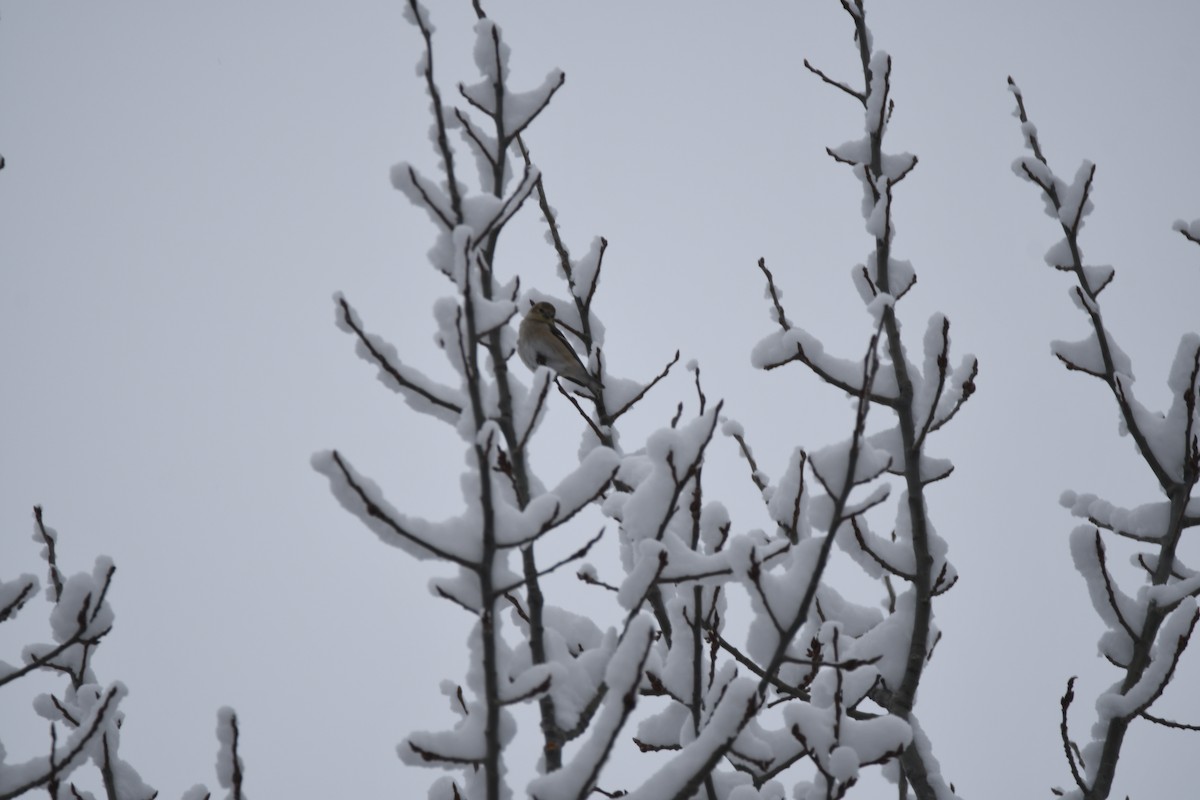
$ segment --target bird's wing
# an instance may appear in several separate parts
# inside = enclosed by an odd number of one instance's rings
[[[563,346],[570,355],[574,362],[580,366],[586,373],[586,368],[573,347],[555,323],[551,322],[549,326],[553,335]]]

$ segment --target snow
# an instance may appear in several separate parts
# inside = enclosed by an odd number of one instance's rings
[[[755,682],[739,678],[730,685],[722,701],[696,739],[672,757],[655,773],[637,788],[626,795],[626,800],[659,800],[677,795],[698,775],[702,774],[717,752],[721,752],[737,735],[749,711],[757,707]]]
[[[1026,121],[1026,122],[1021,123],[1021,130],[1027,146],[1031,147],[1034,140],[1037,136],[1037,129],[1033,122]],[[1019,113],[1017,110],[1013,113]]]
[[[549,685],[553,674],[559,672],[550,665],[544,664],[538,664],[525,669],[510,677],[508,681],[501,681],[500,688],[501,703],[510,704],[534,695],[535,690],[544,684]]]
[[[887,100],[887,84],[890,78],[891,60],[889,55],[885,51],[875,50],[871,56],[870,63],[871,79],[867,95],[867,100],[865,108],[865,130],[868,135],[874,134],[882,136],[886,125],[885,104]]]
[[[1200,239],[1200,217],[1189,222],[1182,219],[1176,220],[1172,225],[1172,229],[1185,234],[1193,239]]]
[[[390,180],[393,187],[401,192],[414,205],[426,211],[432,221],[437,225],[449,228],[456,217],[449,197],[438,184],[422,176],[414,166],[407,162],[400,162],[392,166],[390,173]]]
[[[691,722],[690,710],[680,703],[671,703],[655,713],[639,721],[636,737],[644,745],[655,748],[673,749],[679,746],[685,729]]]
[[[690,422],[674,429],[664,428],[653,433],[647,440],[646,455],[650,468],[637,484],[635,490],[621,508],[622,531],[632,543],[644,539],[661,539],[675,510],[676,495],[683,489],[681,483],[687,470],[702,461],[702,453],[711,437],[717,422],[718,405]]]
[[[791,547],[778,561],[778,567],[770,570],[760,570],[757,579],[752,578],[750,555],[761,564],[764,554],[763,549],[750,547],[744,544],[737,548],[731,548],[731,562],[750,597],[755,616],[750,628],[747,647],[748,653],[764,663],[769,662],[774,651],[779,645],[781,631],[774,621],[784,627],[796,617],[818,564],[820,551],[824,542],[823,538],[811,538]],[[796,636],[795,643],[808,641],[804,636]],[[809,614],[816,610],[810,607]]]
[[[1073,342],[1053,340],[1051,344],[1052,353],[1070,365],[1097,376],[1104,376],[1107,372],[1100,344],[1094,329],[1086,338]],[[1108,340],[1110,354],[1112,358],[1114,371],[1120,374],[1132,376],[1132,367],[1130,359],[1115,343],[1110,336]]]
[[[605,670],[618,643],[615,631],[602,632],[591,619],[548,605],[543,613],[546,635],[546,654],[554,672],[549,691],[554,700],[558,724],[567,730],[576,727],[584,711],[601,687]],[[517,647],[514,657],[514,666],[518,667],[532,661],[527,647]],[[518,625],[524,627],[524,622],[514,615]]]
[[[523,92],[506,91],[503,121],[504,129],[509,136],[515,135],[521,131],[544,109],[554,94],[564,84],[565,76],[561,70],[555,69],[550,71],[539,86],[531,90]]]
[[[884,618],[882,611],[878,608],[861,606],[842,597],[832,585],[826,584],[820,587],[818,597],[823,611],[827,619],[836,620],[843,634],[856,640],[854,652],[859,653],[857,639],[878,625]]]
[[[1184,335],[1181,339],[1168,376],[1168,386],[1180,400],[1187,390],[1196,388],[1197,370],[1197,362],[1200,357],[1200,334],[1192,332]]]
[[[881,172],[888,181],[892,185],[913,169],[914,169],[918,161],[917,156],[911,153],[905,152],[896,154],[881,154]]]
[[[1073,516],[1093,520],[1100,526],[1143,538],[1158,538],[1166,531],[1170,515],[1170,502],[1163,501],[1146,504],[1130,509],[1121,508],[1092,494],[1067,491],[1060,496],[1060,504],[1069,510]]]
[[[916,280],[915,270],[910,261],[890,258],[888,262],[888,283],[890,293],[898,298],[910,289]],[[873,252],[869,258],[869,263],[874,269],[875,263],[875,256]],[[876,274],[876,286],[880,285],[881,281]]]
[[[468,668],[463,701],[467,708],[450,731],[419,731],[412,734],[396,748],[402,762],[415,766],[453,766],[468,762],[473,764],[483,762],[486,751],[486,706],[482,696],[485,690],[485,679],[483,673],[483,633],[481,624],[475,624],[468,639]],[[507,709],[500,709],[496,733],[501,747],[507,745],[516,734],[515,720]],[[502,637],[495,636],[493,640],[496,646],[496,665],[501,674],[507,674],[506,664],[511,663],[511,655]],[[459,778],[470,787],[479,780],[484,771],[480,769],[466,769]],[[504,766],[500,764],[501,797],[510,797],[511,793],[503,778]],[[470,796],[477,796],[481,789],[477,787]]]
[[[1117,373],[1116,379],[1118,390],[1129,413],[1129,418],[1123,415],[1121,419],[1121,433],[1126,436],[1130,424],[1139,431],[1148,453],[1143,454],[1158,464],[1175,480],[1183,480],[1184,464],[1187,452],[1186,413],[1181,403],[1174,417],[1169,419],[1163,414],[1146,408],[1133,394],[1131,377]]]
[[[1200,575],[1194,575],[1167,585],[1157,585],[1145,586],[1139,594],[1139,599],[1151,602],[1162,608],[1170,608],[1182,602],[1185,598],[1193,597],[1200,592]]]
[[[479,548],[477,515],[470,509],[462,516],[437,523],[403,514],[387,501],[376,483],[357,472],[348,460],[333,451],[322,451],[313,455],[311,462],[313,468],[328,479],[335,499],[348,511],[357,517],[386,544],[397,547],[420,560],[448,557],[461,561],[469,561],[478,558]],[[479,497],[470,491],[473,487],[464,475],[465,496],[469,499]],[[343,467],[351,480],[360,488],[367,501],[351,486],[343,472]],[[395,527],[384,521],[381,516],[394,522]]]
[[[237,722],[236,713],[231,707],[223,707],[218,710],[217,718],[217,729],[218,751],[216,763],[216,771],[219,784],[225,789],[233,789],[235,772],[240,773],[245,769],[242,760],[235,752],[237,745]]]
[[[103,757],[98,731],[115,733],[120,704],[129,692],[121,682],[115,682],[108,688],[103,690],[97,684],[86,684],[77,691],[69,687],[62,695],[63,702],[80,722],[65,741],[60,739],[52,758],[48,756],[37,756],[21,763],[6,763],[4,750],[0,746],[0,796],[15,796],[23,793],[49,773],[52,763],[65,776],[90,758],[98,763]],[[129,785],[134,785],[135,774],[122,772]],[[61,719],[60,713],[54,708],[55,719]],[[148,790],[140,796],[149,796]]]
[[[491,166],[502,158],[501,147],[497,138],[483,130],[463,111],[456,109],[454,115],[447,120],[447,127],[461,130],[460,137],[473,157],[476,171],[485,194],[477,198],[465,197],[462,204],[465,211],[472,199],[479,200],[474,204],[473,217],[464,212],[464,219],[476,230],[485,231],[489,224],[484,213],[489,210],[493,212],[493,216],[504,208],[504,199],[489,193],[495,187],[496,177]],[[508,185],[513,173],[512,160],[504,159],[504,168],[498,184],[502,188]]]
[[[1055,185],[1055,175],[1045,163],[1033,156],[1020,156],[1013,161],[1012,168],[1014,173],[1023,179],[1033,181],[1041,186],[1048,187]],[[1048,206],[1048,214],[1057,220],[1059,214],[1052,206]]]
[[[861,634],[856,641],[854,651],[855,656],[862,659],[879,658],[872,666],[880,675],[886,687],[897,687],[901,684],[906,667],[907,654],[911,640],[914,615],[915,596],[911,589],[898,594],[895,612],[883,618],[878,624]]]
[[[863,365],[861,359],[843,359],[826,354],[823,344],[814,336],[799,327],[794,327],[786,331],[775,331],[760,340],[751,351],[751,363],[757,369],[772,369],[797,358],[804,359],[822,377],[854,388],[855,392],[861,391]],[[873,392],[879,394],[894,394],[896,388],[894,374],[884,364],[877,374]]]
[[[1159,462],[1176,481],[1184,481],[1185,463],[1189,448],[1189,430],[1194,434],[1200,430],[1200,405],[1194,401],[1200,389],[1200,333],[1187,333],[1181,339],[1171,366],[1167,382],[1172,395],[1172,402],[1164,418],[1160,415],[1154,415],[1153,422],[1145,432],[1150,447]],[[1190,419],[1187,398],[1189,394],[1193,399]]]
[[[1082,226],[1082,220],[1094,209],[1090,199],[1091,179],[1096,166],[1085,159],[1081,164],[1072,183],[1068,185],[1058,184],[1058,193],[1060,204],[1057,217],[1063,226],[1077,232]]]
[[[1145,614],[1145,605],[1136,601],[1120,590],[1111,576],[1107,574],[1099,558],[1105,551],[1099,532],[1090,526],[1079,526],[1070,535],[1070,546],[1072,557],[1077,569],[1085,580],[1094,609],[1109,629],[1101,637],[1099,644],[1100,652],[1119,664],[1128,663],[1134,643],[1126,624],[1134,631],[1139,629]]]
[[[942,775],[939,761],[934,755],[932,746],[922,727],[914,717],[909,717],[908,724],[911,729],[911,744],[916,747],[927,770],[927,777],[933,790],[936,800],[959,800],[958,796],[946,783]]]
[[[734,787],[727,796],[727,800],[782,800],[785,796],[783,787],[778,781],[770,781],[758,790],[751,784],[744,784]]]
[[[508,63],[511,51],[508,45],[503,41],[499,27],[490,19],[481,19],[475,25],[476,38],[473,55],[476,66],[484,77],[495,83],[506,84],[508,76]]]
[[[76,573],[65,580],[62,594],[50,613],[50,622],[53,638],[60,645],[73,643],[51,659],[48,663],[88,682],[93,680],[87,661],[90,649],[82,641],[98,639],[112,627],[113,611],[107,601],[100,601],[106,591],[113,566],[109,557],[98,557],[92,573]],[[25,646],[23,653],[26,661],[46,659],[57,647],[48,643]]]
[[[461,95],[472,105],[488,116],[496,115],[496,87],[490,78],[486,77],[474,84],[459,84],[459,90]]]
[[[865,136],[858,139],[848,141],[829,149],[831,155],[838,160],[858,165],[867,164],[871,161],[870,150],[871,141],[869,136]]]
[[[860,518],[855,525],[842,525],[837,532],[837,544],[854,559],[857,564],[871,577],[881,578],[885,573],[880,561],[886,563],[888,572],[915,575],[915,560],[910,539],[899,540],[883,538],[869,529],[865,519]],[[860,536],[865,543],[865,547],[857,541]]]
[[[429,378],[420,371],[403,363],[395,347],[382,337],[367,333],[356,311],[340,292],[333,295],[336,311],[336,319],[339,329],[356,336],[355,328],[365,332],[364,339],[355,338],[355,354],[378,370],[377,375],[380,382],[389,389],[401,395],[409,406],[415,410],[452,423],[458,420],[461,409],[467,406],[467,398],[462,391],[445,386]]]
[[[622,608],[632,610],[643,602],[654,581],[658,575],[666,556],[666,547],[660,542],[652,539],[636,543],[632,548],[633,568],[629,570],[620,587],[617,598]]]
[[[625,723],[628,710],[641,678],[642,668],[654,637],[654,625],[648,615],[637,615],[631,620],[625,633],[605,669],[604,678],[608,691],[600,710],[593,719],[586,738],[572,757],[556,772],[536,778],[528,786],[528,796],[537,800],[562,800],[586,796],[595,784],[600,768],[606,759],[612,743]]]
[[[940,401],[938,391],[945,392],[945,386],[939,386],[941,373],[948,368],[947,362],[949,350],[949,321],[943,314],[935,313],[929,317],[923,341],[923,350],[924,358],[921,374],[910,369],[910,375],[914,388],[913,415],[919,425],[924,425],[925,421],[933,417],[936,405]]]
[[[553,378],[553,372],[548,369],[542,369],[535,373],[533,383],[527,391],[509,373],[509,387],[512,400],[512,410],[513,428],[518,439],[528,441],[531,437],[544,417],[547,406],[546,402]]]
[[[834,494],[840,493],[845,486],[862,484],[880,475],[891,466],[892,459],[887,452],[874,448],[869,442],[862,440],[856,442],[845,440],[822,448],[811,455],[810,462],[813,470],[827,490]],[[821,529],[828,530],[832,520],[823,520],[815,524]],[[850,460],[852,452],[856,452],[852,474]]]
[[[1115,271],[1113,267],[1106,265],[1084,265],[1082,269],[1087,290],[1096,295],[1112,281],[1115,276]]]
[[[893,295],[879,291],[867,304],[867,310],[874,322],[876,329],[881,326],[884,315],[888,309],[893,309],[895,305],[896,299]]]
[[[898,425],[866,437],[871,446],[889,454],[892,462],[888,472],[899,475],[903,474],[905,469],[903,454],[904,450],[901,432]],[[954,467],[950,460],[922,454],[919,466],[919,474],[923,482],[927,483],[942,479],[951,473]]]
[[[1075,259],[1070,247],[1070,242],[1065,237],[1056,241],[1047,251],[1043,257],[1047,265],[1058,268],[1072,268],[1075,263]]]
[[[1098,739],[1103,736],[1109,719],[1131,716],[1148,707],[1163,689],[1175,664],[1175,656],[1181,642],[1186,641],[1195,623],[1197,608],[1195,600],[1188,597],[1163,622],[1153,649],[1150,663],[1136,684],[1123,693],[1118,685],[1098,697],[1096,703],[1098,719],[1093,731],[1093,736]]]
[[[770,492],[767,501],[767,510],[771,517],[789,537],[797,541],[809,538],[811,534],[807,496],[804,492],[803,473],[805,455],[802,449],[794,448],[785,471],[779,482]]]
[[[402,13],[405,20],[410,23],[419,27],[432,34],[436,29],[432,23],[427,9],[417,0],[409,0],[403,6]]]
[[[611,414],[624,409],[637,398],[637,396],[645,390],[646,384],[633,380],[614,376],[606,374],[603,378],[603,389],[606,406]]]
[[[108,764],[113,778],[114,796],[120,798],[143,798],[157,796],[155,790],[145,783],[130,763],[120,758],[116,752],[119,735],[117,726],[115,722],[107,727],[105,734],[109,748]],[[244,791],[240,797],[246,798]],[[99,761],[94,755],[93,760]]]
[[[865,227],[868,234],[873,238],[880,241],[892,241],[894,230],[891,224],[890,213],[891,198],[887,188],[887,178],[881,178],[878,182],[879,197],[871,208],[871,212],[865,217]]]
[[[583,258],[572,261],[572,268],[570,285],[573,295],[577,298],[586,302],[595,291],[598,284],[601,260],[604,252],[604,240],[600,237],[594,237],[587,253]]]
[[[844,745],[836,748],[830,752],[827,767],[834,780],[843,783],[857,778],[859,771],[859,756],[854,748]]]
[[[438,337],[436,341],[445,354],[452,367],[461,375],[465,374],[466,368],[462,361],[460,350],[460,341],[463,337],[463,333],[460,328],[460,321],[462,310],[457,298],[448,296],[439,298],[433,304],[434,317],[438,328]],[[474,429],[473,424],[469,430],[473,433]],[[463,408],[469,407],[464,404]]]
[[[506,299],[489,300],[475,290],[472,295],[472,310],[476,335],[482,336],[506,325],[517,314],[517,307],[515,303]]]
[[[0,581],[0,623],[15,616],[29,599],[37,593],[40,585],[37,577],[27,573],[9,581]],[[0,677],[4,672],[0,671]]]
[[[577,468],[566,475],[555,488],[546,493],[533,498],[524,509],[505,518],[497,533],[497,543],[502,546],[526,543],[543,530],[563,524],[595,499],[617,472],[619,457],[613,450],[599,446],[588,453]]]

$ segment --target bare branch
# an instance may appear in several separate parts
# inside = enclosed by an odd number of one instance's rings
[[[63,587],[62,575],[58,568],[56,559],[55,538],[51,536],[44,524],[42,507],[35,504],[34,509],[35,522],[39,534],[46,547],[46,553],[45,558],[47,562],[50,577],[54,590],[53,600],[57,602],[62,597]]]
[[[448,139],[442,99],[434,75],[433,62],[432,31],[427,25],[423,10],[417,0],[407,0],[411,14],[425,42],[425,57],[423,61],[423,73],[431,100],[432,111],[436,127],[436,145],[442,159],[452,206],[456,217],[455,224],[463,219],[462,200],[458,190],[454,167],[454,155]],[[448,228],[455,227],[449,220],[445,220]]]
[[[811,64],[807,59],[804,59],[803,66],[826,83],[844,92],[865,105],[866,101],[866,94],[853,89],[846,84],[836,80],[830,77],[825,73]]]
[[[635,395],[623,405],[609,416],[609,421],[613,422],[621,416],[640,400],[656,385],[666,377],[672,367],[679,361],[681,351],[677,350],[671,360],[658,375],[647,384]]]
[[[776,319],[781,328],[786,331],[792,327],[782,306],[779,293],[776,287],[773,275],[766,265],[765,258],[760,258],[757,263],[759,268],[764,274],[767,280],[769,293],[776,312]]]
[[[599,532],[578,549],[569,555],[564,557],[550,566],[538,570],[536,577],[540,578],[552,573],[567,564],[585,557],[590,550],[603,536],[605,529],[601,528]],[[535,576],[527,575],[508,585],[493,589],[494,596],[501,596],[529,583]]]
[[[1200,725],[1187,724],[1165,719],[1151,714],[1147,711],[1141,711],[1140,716],[1152,722],[1163,726],[1180,730],[1200,731]]]
[[[1062,697],[1060,704],[1061,710],[1060,735],[1065,755],[1068,761],[1071,772],[1076,785],[1086,794],[1088,790],[1076,762],[1075,753],[1077,749],[1069,736],[1068,711],[1074,699],[1073,687],[1077,677],[1073,676],[1068,681],[1066,691]]]
[[[1112,578],[1107,568],[1106,553],[1099,531],[1097,530],[1094,538],[1097,561],[1104,583],[1109,605],[1113,612],[1118,622],[1132,641],[1136,642],[1139,637],[1137,633],[1125,618],[1117,601],[1116,594]]]

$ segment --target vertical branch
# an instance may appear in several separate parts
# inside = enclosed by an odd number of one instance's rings
[[[929,653],[934,587],[929,523],[921,467],[923,443],[919,437],[913,378],[910,372],[893,304],[888,303],[882,311],[882,329],[889,360],[895,375],[898,393],[894,408],[901,436],[904,480],[911,527],[914,567],[910,580],[914,594],[913,622],[905,670],[899,687],[889,695],[887,706],[890,713],[908,720],[912,712],[918,688]],[[875,105],[874,122],[869,131],[870,158],[868,183],[876,188],[875,202],[884,204],[884,229],[875,238],[876,283],[881,294],[892,294],[891,255],[891,197],[893,180],[884,173],[883,144],[889,101],[891,57],[874,60],[870,47],[871,38],[861,0],[855,0],[855,9],[842,0],[854,21],[862,71],[867,92],[862,104],[870,110]],[[935,792],[917,747],[907,747],[901,757],[904,774],[919,798],[934,798]],[[874,74],[882,66],[883,75]]]
[[[929,350],[937,343],[927,337],[925,345],[929,370],[924,373],[907,359],[895,306],[917,281],[909,265],[891,258],[893,189],[917,166],[916,155],[885,153],[883,143],[892,110],[890,56],[874,48],[862,0],[840,0],[852,20],[864,87],[860,92],[805,62],[805,66],[822,81],[856,100],[864,109],[867,137],[826,151],[837,161],[851,166],[863,186],[865,226],[875,241],[869,265],[860,269],[856,282],[877,321],[894,388],[863,399],[890,407],[895,413],[896,429],[887,432],[887,448],[893,459],[891,470],[905,481],[904,508],[897,512],[905,519],[908,547],[903,570],[874,554],[856,527],[859,555],[884,568],[890,608],[896,608],[892,577],[909,581],[912,607],[902,673],[897,685],[876,687],[871,696],[891,714],[918,728],[913,712],[919,687],[933,647],[933,597],[955,582],[940,583],[950,564],[943,562],[941,572],[935,577],[935,552],[941,548],[930,519],[925,490],[927,484],[950,473],[925,474],[925,434],[938,429],[954,415],[973,391],[977,364],[973,359],[951,377],[948,371],[948,321],[941,322],[940,351]],[[794,343],[795,356],[781,348],[761,365],[770,369],[792,359],[803,362],[828,384],[845,389],[844,373],[814,348],[805,349],[806,339],[790,328],[769,273],[761,263],[775,307],[775,317],[782,329],[781,342]],[[932,756],[927,745],[914,742],[901,750],[901,785],[912,789],[921,800],[954,794],[927,762]],[[954,401],[941,402],[947,383],[956,387]]]
[[[705,640],[704,587],[698,582],[691,587],[690,597],[691,613],[689,621],[690,644],[691,688],[690,706],[693,734],[699,736],[702,728],[703,702],[706,688],[704,678]],[[695,553],[701,552],[701,516],[703,496],[702,483],[703,467],[696,469],[689,509],[692,523],[691,527],[690,548]],[[705,779],[704,787],[707,800],[717,800],[718,795],[710,773]]]
[[[407,0],[412,19],[417,26],[425,42],[425,53],[422,72],[431,101],[432,111],[436,128],[436,145],[442,159],[447,181],[447,187],[455,217],[455,222],[460,223],[463,219],[462,202],[455,174],[453,150],[448,139],[444,108],[438,86],[434,77],[432,38],[432,31],[425,16],[425,11],[417,0]]]
[[[503,436],[511,468],[512,481],[518,506],[524,509],[531,500],[529,470],[525,441],[518,434],[514,426],[513,395],[508,375],[509,353],[505,351],[500,330],[495,328],[486,335],[486,345],[495,373],[498,396],[498,423]],[[522,566],[525,582],[530,652],[534,664],[546,664],[545,600],[533,543],[521,549]],[[507,89],[503,83],[503,71],[499,63],[501,45],[499,27],[492,26],[492,53],[497,62],[493,87],[494,113],[490,115],[493,122],[497,156],[492,163],[491,190],[495,197],[502,197],[504,176],[509,167],[509,150],[516,135],[506,130],[503,113]],[[558,723],[554,699],[548,691],[538,698],[543,736],[543,755],[548,772],[560,769],[562,762],[562,747],[566,738]],[[495,291],[494,258],[501,230],[498,226],[489,233],[481,247],[481,290],[485,299],[493,299]],[[477,2],[474,7],[479,20],[488,19],[484,10]]]
[[[472,268],[468,242],[464,241],[462,256],[465,276],[462,293],[463,311],[461,317],[466,329],[465,335],[460,332],[459,348],[463,351],[467,386],[476,432],[473,442],[473,450],[480,488],[481,524],[481,549],[479,565],[476,573],[480,586],[480,634],[482,638],[485,711],[484,737],[485,751],[484,757],[485,787],[487,800],[501,799],[502,745],[500,730],[500,717],[502,706],[497,648],[498,626],[496,611],[498,597],[493,584],[494,568],[498,556],[495,500],[493,492],[491,449],[493,445],[491,435],[482,443],[479,435],[487,422],[482,397],[482,374],[479,361],[479,337],[477,329],[471,280]],[[490,283],[490,274],[481,270],[481,282]]]
[[[1014,96],[1025,142],[1033,157],[1019,158],[1013,167],[1017,174],[1038,186],[1064,237],[1047,255],[1047,261],[1058,270],[1071,274],[1077,283],[1073,291],[1092,326],[1088,349],[1056,347],[1056,354],[1068,368],[1092,375],[1105,382],[1139,454],[1167,498],[1168,513],[1162,530],[1141,539],[1159,545],[1154,565],[1149,571],[1151,586],[1164,587],[1182,573],[1176,554],[1183,530],[1189,525],[1188,509],[1200,477],[1200,450],[1195,437],[1197,381],[1200,376],[1200,345],[1185,343],[1178,352],[1169,385],[1178,395],[1172,416],[1162,415],[1165,422],[1157,422],[1133,400],[1127,376],[1132,370],[1103,320],[1098,296],[1112,279],[1112,270],[1084,266],[1079,235],[1083,218],[1090,212],[1095,165],[1085,161],[1071,186],[1056,176],[1042,150],[1036,129],[1029,119],[1022,94],[1010,76],[1007,83]],[[1105,800],[1111,792],[1122,747],[1132,721],[1144,713],[1174,676],[1174,660],[1164,672],[1158,659],[1177,659],[1190,638],[1191,628],[1179,637],[1174,654],[1161,652],[1169,644],[1158,641],[1174,605],[1160,603],[1158,594],[1150,593],[1139,624],[1127,622],[1112,600],[1113,616],[1111,626],[1127,635],[1132,647],[1118,688],[1122,699],[1147,697],[1132,712],[1108,714],[1094,730],[1092,747],[1100,752],[1095,764],[1083,775],[1076,764],[1077,754],[1067,747],[1066,708],[1073,696],[1071,682],[1063,701],[1063,740],[1073,780],[1086,800]],[[1114,590],[1101,561],[1097,562],[1110,598]],[[1164,439],[1178,437],[1168,446]],[[1173,418],[1177,409],[1182,419]]]

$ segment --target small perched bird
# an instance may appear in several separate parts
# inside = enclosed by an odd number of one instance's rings
[[[517,349],[521,360],[534,372],[540,366],[547,366],[564,378],[595,391],[597,384],[595,380],[587,371],[567,339],[556,327],[556,309],[550,302],[538,302],[532,306],[520,324]]]

